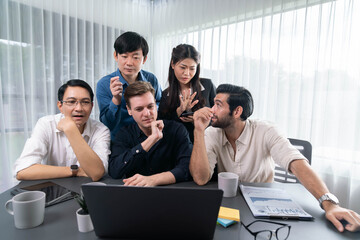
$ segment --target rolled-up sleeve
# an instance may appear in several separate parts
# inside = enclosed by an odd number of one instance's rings
[[[18,172],[31,166],[35,164],[41,164],[43,159],[47,156],[49,147],[49,138],[47,132],[48,127],[44,118],[40,118],[36,124],[33,130],[32,135],[26,142],[23,150],[21,156],[16,160],[14,168],[15,177]]]
[[[217,147],[218,149],[220,145],[222,145],[217,135],[213,132],[209,131],[211,129],[209,128],[205,129],[204,138],[206,149],[209,165],[210,175],[212,176],[214,172],[215,167],[218,161],[217,156]]]
[[[97,128],[97,129],[93,137],[92,143],[90,146],[92,149],[98,156],[101,160],[105,169],[105,173],[107,173],[109,156],[111,152],[110,149],[110,132],[108,128],[105,125],[101,124],[102,126]]]
[[[303,159],[307,161],[309,161],[298,151],[300,150],[296,149],[293,145],[292,146],[288,139],[281,134],[280,133],[276,127],[270,127],[263,137],[265,138],[267,145],[268,150],[269,148],[270,154],[275,162],[282,167],[289,170],[289,166],[292,161],[299,159]]]

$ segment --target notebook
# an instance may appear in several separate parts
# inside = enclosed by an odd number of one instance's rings
[[[133,187],[118,185],[82,185],[82,189],[94,227],[95,233],[99,238],[127,238],[150,239],[212,239],[214,234],[216,224],[220,205],[222,200],[223,191],[218,189],[192,188],[168,187]]]

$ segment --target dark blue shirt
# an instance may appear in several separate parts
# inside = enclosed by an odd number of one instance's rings
[[[126,104],[123,93],[122,96],[121,105],[115,105],[112,101],[113,96],[110,89],[110,80],[112,77],[119,76],[119,80],[123,85],[123,92],[124,94],[126,88],[129,84],[127,82],[122,76],[118,68],[118,70],[104,77],[98,81],[96,91],[96,95],[100,111],[100,121],[110,129],[111,133],[111,138],[113,141],[117,133],[121,127],[135,122],[132,117],[128,113],[126,108]],[[162,92],[161,87],[155,75],[147,71],[141,70],[138,75],[138,79],[136,80],[150,82],[155,90],[155,98],[158,107],[161,99],[161,94]]]
[[[120,129],[114,141],[112,141],[111,152],[108,169],[109,175],[114,178],[128,178],[138,173],[139,174],[146,176],[169,171],[173,174],[177,182],[189,180],[190,176],[189,169],[189,163],[192,150],[192,145],[189,139],[188,132],[182,124],[172,121],[164,120],[163,137],[147,152],[143,150],[141,143],[147,139],[147,137],[140,129],[136,123],[124,127]]]

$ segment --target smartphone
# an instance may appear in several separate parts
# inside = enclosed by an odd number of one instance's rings
[[[48,181],[50,182],[46,182],[39,184],[33,185],[21,188],[17,188],[12,191],[11,192],[12,196],[23,192],[30,191],[42,191],[46,193],[45,205],[46,207],[62,202],[72,199],[78,194],[70,190],[55,183]]]
[[[180,117],[184,117],[191,116],[195,113],[193,112],[183,112],[180,116]]]

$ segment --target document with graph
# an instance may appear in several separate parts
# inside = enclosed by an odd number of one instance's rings
[[[269,188],[248,186],[240,185],[240,189],[251,211],[255,218],[275,218],[288,219],[309,220],[313,220],[313,217],[302,209],[302,207],[291,198],[291,197],[285,190],[277,188]]]

